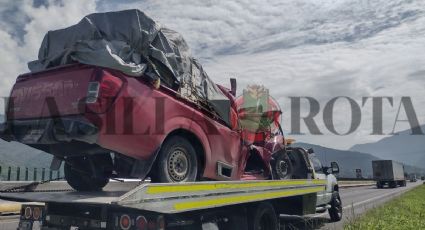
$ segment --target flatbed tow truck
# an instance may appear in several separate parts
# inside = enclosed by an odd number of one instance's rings
[[[60,188],[59,183],[63,183],[67,186],[65,182],[51,182],[16,188],[16,184],[12,185],[3,184],[0,195],[0,199],[22,202],[39,202],[37,203],[23,203],[21,210],[19,230],[40,229],[119,229],[125,230],[136,229],[158,230],[167,229],[202,229],[205,224],[212,224],[219,229],[279,229],[279,214],[301,215],[312,214],[316,212],[317,193],[325,190],[327,180],[315,179],[287,179],[289,180],[206,182],[157,184],[144,182],[111,182],[100,192],[81,192],[73,191],[70,187]]]

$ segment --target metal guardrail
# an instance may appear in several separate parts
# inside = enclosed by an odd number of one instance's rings
[[[338,181],[371,181],[374,179],[372,178],[350,178],[338,177],[338,179],[337,177]]]
[[[5,181],[40,181],[56,179],[61,177],[61,174],[63,174],[62,170],[52,170],[44,168],[34,168],[14,166],[0,166],[0,180]]]

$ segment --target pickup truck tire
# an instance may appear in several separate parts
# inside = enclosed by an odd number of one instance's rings
[[[180,136],[173,136],[168,139],[165,142],[162,146],[156,160],[156,165],[154,166],[154,170],[151,174],[151,178],[153,182],[162,183],[187,182],[192,182],[196,181],[198,169],[198,158],[195,149],[191,143],[185,138]]]
[[[75,158],[66,162],[64,168],[65,178],[70,186],[74,189],[78,191],[99,191],[108,184],[109,178],[106,174],[98,177],[93,177],[92,174],[91,164],[90,161],[94,161],[98,165],[105,165],[112,164],[111,159],[109,155],[97,155],[95,156],[91,156],[92,159],[81,157]],[[78,168],[74,167],[77,164]]]
[[[272,171],[273,179],[281,180],[286,179],[291,179],[292,175],[293,168],[289,158],[286,152],[284,151],[280,151],[273,155],[273,159],[271,163],[272,165]]]
[[[251,230],[278,230],[279,227],[278,216],[277,216],[273,206],[268,202],[263,202],[261,203],[253,206],[248,209],[248,229]]]
[[[342,218],[342,210],[343,212],[342,203],[339,194],[339,192],[335,191],[332,195],[332,199],[330,203],[331,207],[328,211],[330,216],[331,221],[334,222],[340,221]]]

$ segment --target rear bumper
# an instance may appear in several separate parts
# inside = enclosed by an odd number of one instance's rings
[[[55,144],[63,142],[80,141],[91,144],[96,143],[98,136],[99,129],[84,118],[80,116],[73,116],[75,117],[41,119],[33,120],[15,120],[0,124],[0,138],[7,141],[15,141],[27,144]]]

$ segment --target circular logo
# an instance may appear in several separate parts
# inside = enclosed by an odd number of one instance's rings
[[[243,94],[236,99],[236,103],[240,120],[241,125],[243,130],[248,132],[255,133],[274,133],[278,130],[282,112],[279,105],[275,99],[270,96],[268,89],[261,85],[250,85],[245,89],[243,90]]]

